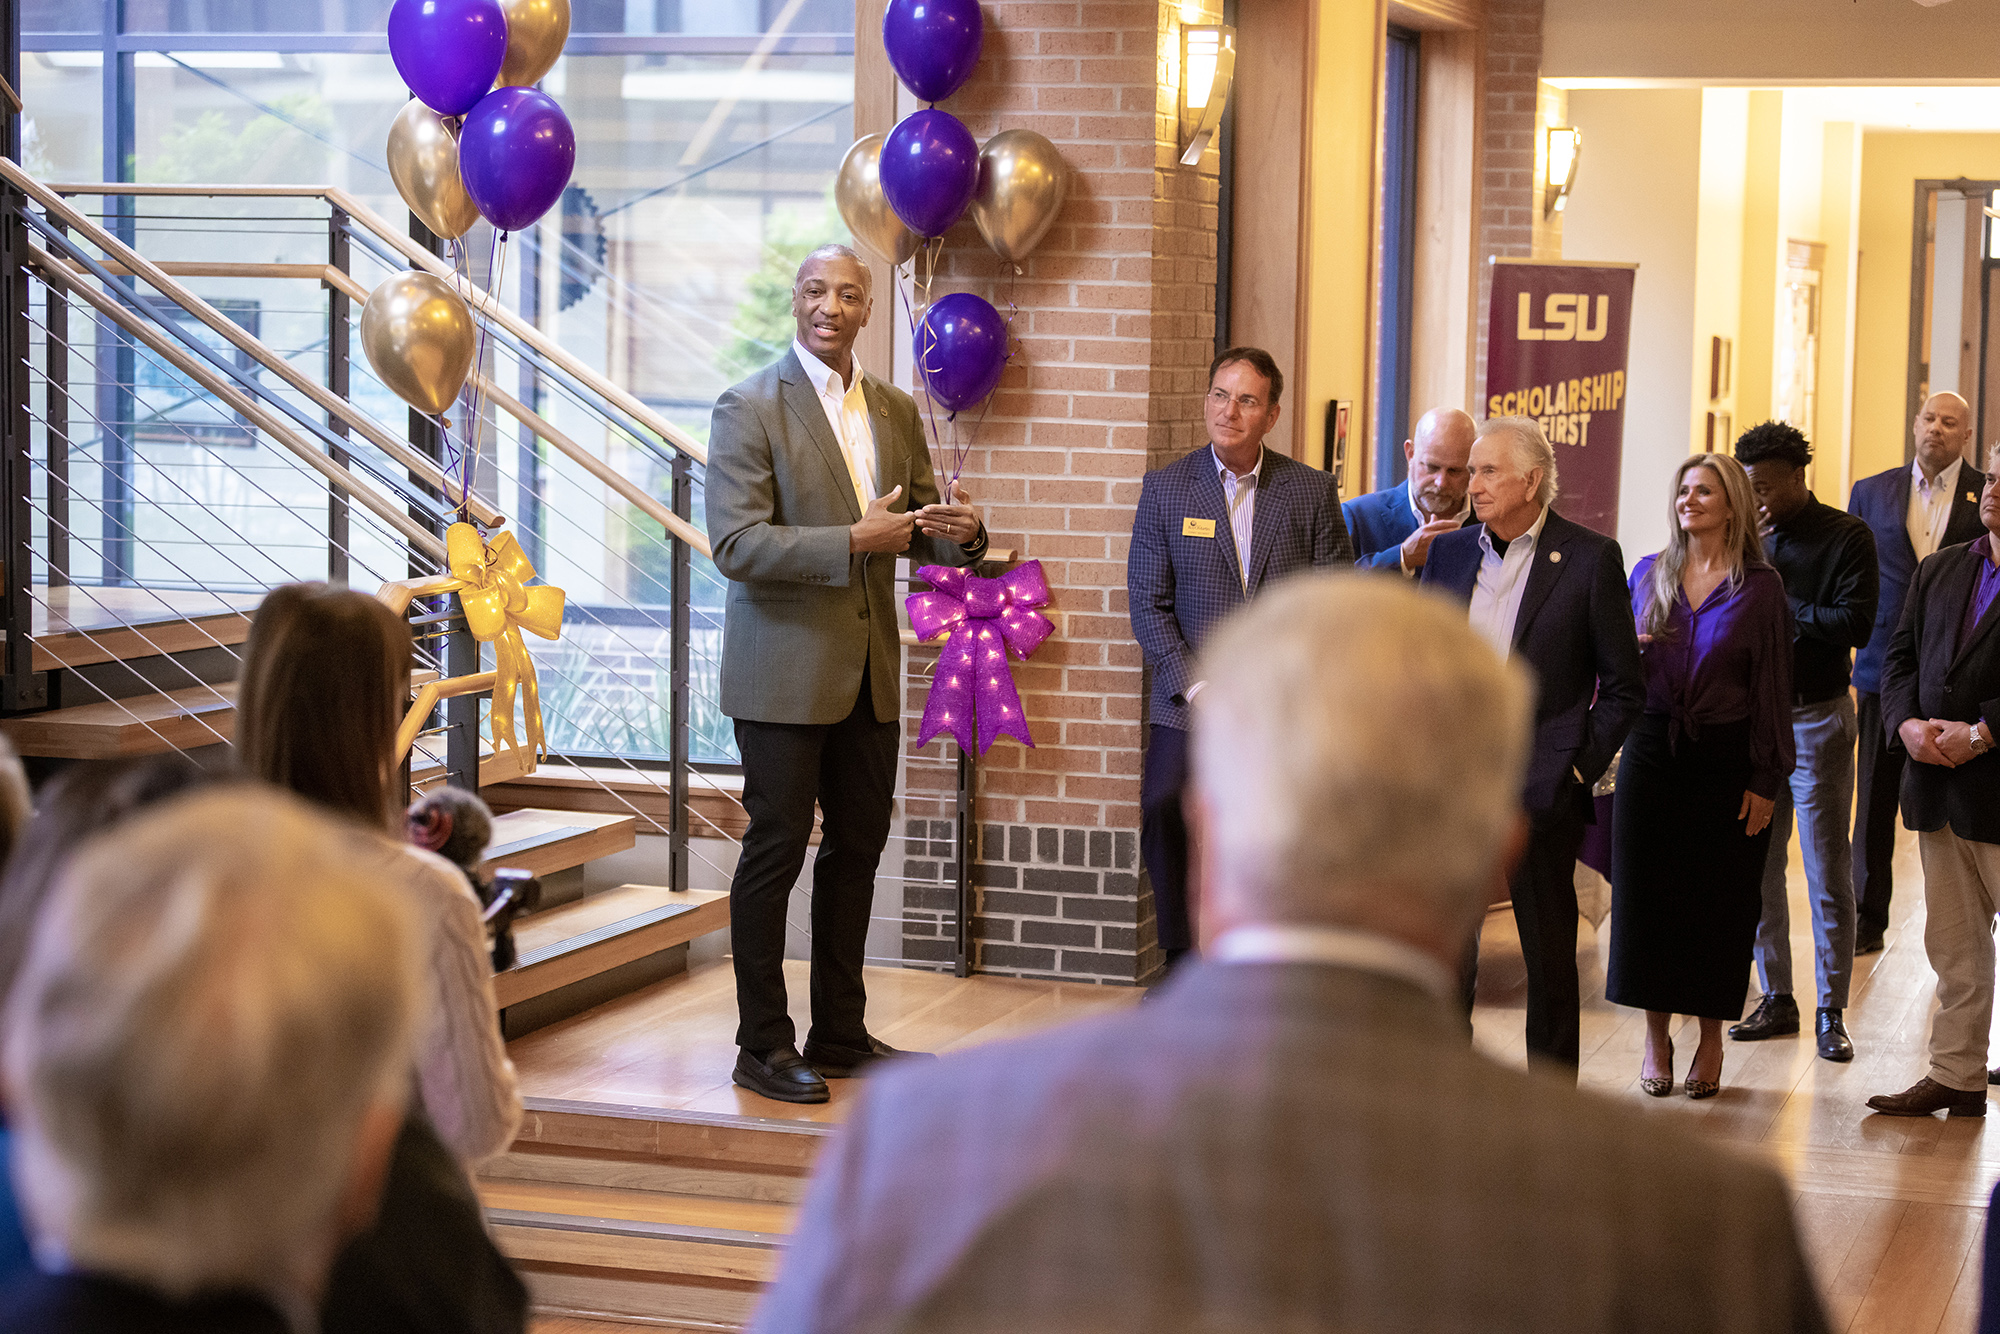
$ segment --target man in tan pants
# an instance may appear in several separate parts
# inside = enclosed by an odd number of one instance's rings
[[[2000,760],[1992,753],[2000,720],[2000,562],[2000,476],[1987,481],[1978,502],[1985,533],[1971,543],[1943,548],[1920,563],[1884,668],[1882,710],[1889,744],[1909,755],[1902,790],[1903,820],[1918,833],[1925,879],[1927,956],[1937,976],[1938,1011],[1931,1035],[1929,1072],[1905,1092],[1869,1098],[1869,1107],[1890,1115],[1985,1115],[1987,1042],[1994,1000],[1995,950],[1992,931],[2000,883]]]

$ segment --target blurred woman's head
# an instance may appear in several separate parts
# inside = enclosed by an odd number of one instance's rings
[[[413,645],[408,625],[380,601],[360,593],[315,583],[290,585],[271,591],[257,611],[249,634],[238,697],[235,749],[244,771],[377,828],[401,827],[402,803],[394,798],[390,771],[396,732],[408,700]]]

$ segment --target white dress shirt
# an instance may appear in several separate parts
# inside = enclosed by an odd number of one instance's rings
[[[795,339],[792,348],[815,388],[816,396],[847,461],[850,478],[863,510],[877,498],[876,481],[878,470],[875,441],[862,386],[863,374],[857,358],[853,359],[851,383],[843,384],[840,375]]]
[[[1261,475],[1263,452],[1260,446],[1257,463],[1250,473],[1240,477],[1229,469],[1211,445],[1227,504],[1240,581],[1247,596],[1247,570],[1253,526],[1257,486]]]
[[[1925,479],[1920,461],[1912,461],[1912,483],[1905,527],[1919,561],[1935,553],[1942,541],[1961,470],[1962,460],[1956,459],[1932,480]]]
[[[1507,545],[1504,555],[1495,550],[1489,530],[1482,526],[1478,538],[1482,556],[1470,607],[1470,623],[1502,656],[1511,654],[1516,621],[1541,532],[1549,512],[1544,506],[1529,529]]]
[[[1413,984],[1441,1000],[1451,1001],[1458,991],[1454,977],[1436,958],[1412,946],[1383,935],[1358,929],[1321,926],[1261,924],[1231,928],[1219,937],[1207,953],[1210,960],[1227,964],[1254,963],[1317,963],[1348,967],[1390,976]]]

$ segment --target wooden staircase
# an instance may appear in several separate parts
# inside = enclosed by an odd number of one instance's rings
[[[487,1164],[477,1185],[496,1241],[524,1276],[538,1310],[690,1330],[731,1330],[743,1326],[763,1285],[773,1277],[811,1166],[834,1127],[822,1123],[533,1100],[513,1150]]]

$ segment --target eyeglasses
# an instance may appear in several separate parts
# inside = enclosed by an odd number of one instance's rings
[[[1216,409],[1223,409],[1233,402],[1237,408],[1246,413],[1258,412],[1265,405],[1263,400],[1247,394],[1232,397],[1226,390],[1216,388],[1210,390],[1206,397],[1209,405]]]

